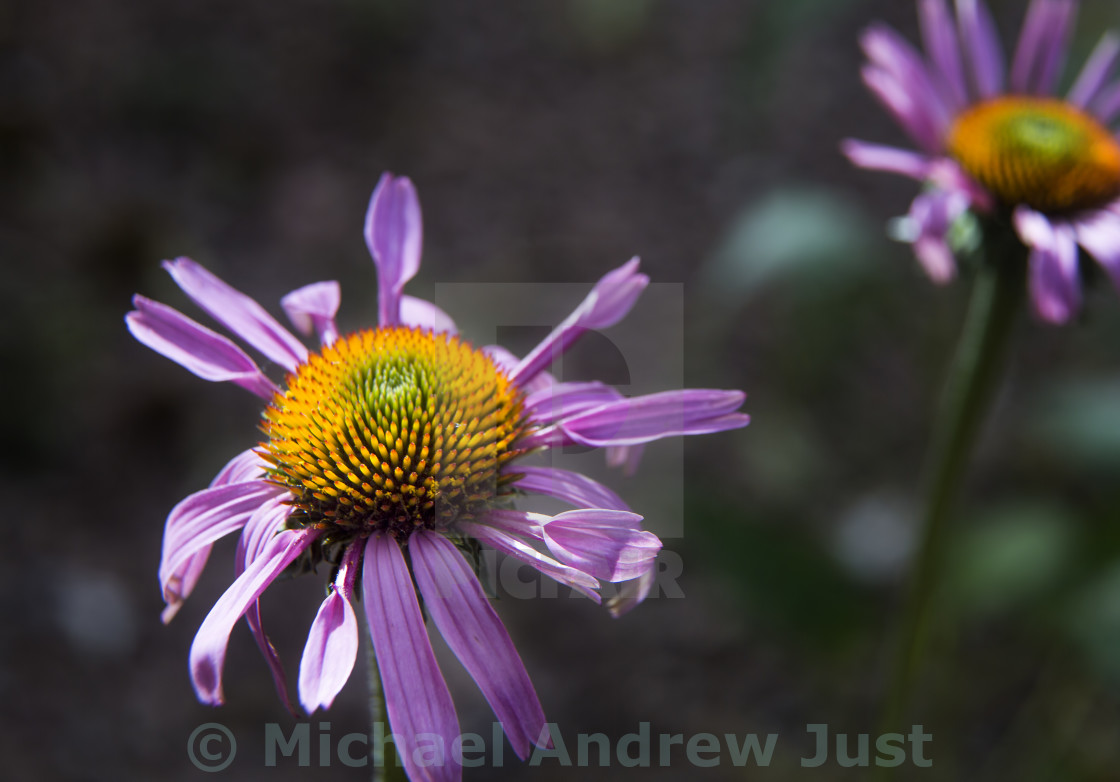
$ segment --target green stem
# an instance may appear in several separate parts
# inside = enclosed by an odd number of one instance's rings
[[[908,705],[926,651],[937,588],[945,553],[947,521],[983,420],[1002,373],[1005,351],[1024,292],[1026,265],[1021,249],[1007,247],[1008,253],[990,253],[978,271],[964,329],[951,366],[929,454],[930,481],[920,543],[901,620],[890,685],[883,714],[882,727],[885,732],[896,732]],[[985,240],[996,238],[988,231]]]
[[[367,632],[366,637],[368,649],[369,708],[371,725],[370,742],[371,782],[408,782],[406,773],[393,752],[385,752],[386,740],[391,733],[387,723],[385,699],[375,652]],[[380,724],[382,741],[378,741],[377,732]]]

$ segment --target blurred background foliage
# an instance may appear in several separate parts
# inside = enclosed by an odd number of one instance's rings
[[[900,133],[859,84],[858,30],[879,19],[917,40],[914,6],[894,0],[498,0],[494,2],[115,0],[0,5],[0,312],[4,370],[0,390],[0,498],[9,513],[0,569],[0,752],[10,779],[197,779],[183,749],[193,726],[216,718],[233,728],[243,752],[228,773],[244,779],[304,777],[294,763],[262,768],[261,725],[286,718],[248,632],[235,631],[227,665],[228,707],[213,712],[194,701],[185,665],[192,634],[227,582],[232,540],[219,545],[199,590],[170,627],[160,626],[156,568],[165,513],[256,437],[257,402],[234,389],[207,385],[131,341],[121,319],[135,290],[194,312],[157,263],[187,253],[272,308],[284,292],[319,278],[343,282],[342,326],[356,328],[375,317],[374,278],[359,231],[370,190],[385,168],[415,178],[425,211],[425,265],[410,291],[425,297],[444,282],[591,282],[636,252],[654,281],[683,283],[685,384],[748,389],[749,429],[685,442],[685,535],[665,541],[683,565],[683,600],[656,599],[617,622],[582,600],[500,600],[499,606],[550,715],[565,735],[602,730],[617,738],[649,720],[654,732],[781,734],[770,768],[527,769],[516,763],[470,771],[467,778],[866,779],[866,769],[800,768],[813,746],[806,723],[852,734],[875,731],[891,630],[913,541],[930,420],[967,297],[967,279],[935,289],[884,229],[914,194],[913,183],[853,169],[836,150],[844,136],[900,143]],[[1120,300],[1099,278],[1077,323],[1057,330],[1023,318],[1008,373],[960,504],[938,618],[938,640],[911,717],[933,734],[931,769],[903,769],[906,780],[1113,780],[1120,774]],[[277,584],[265,599],[265,620],[293,676],[320,587],[305,580]],[[465,729],[488,733],[491,712],[443,647],[439,649]],[[1120,26],[1115,2],[1083,2],[1073,61],[1081,63],[1103,29]],[[359,669],[328,716],[337,734],[365,730],[364,683]],[[657,475],[609,479],[638,510],[652,514]],[[1006,41],[1019,28],[1024,2],[992,2]],[[360,780],[367,772],[336,767],[322,774]]]

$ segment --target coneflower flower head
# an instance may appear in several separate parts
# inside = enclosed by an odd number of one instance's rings
[[[919,0],[924,55],[888,27],[879,25],[866,30],[860,41],[869,60],[862,70],[863,80],[920,148],[918,152],[849,140],[842,147],[851,160],[861,167],[895,172],[923,181],[929,186],[912,204],[904,232],[929,276],[939,283],[951,279],[956,271],[952,233],[953,224],[968,211],[1008,218],[1019,239],[1029,248],[1029,284],[1036,312],[1045,320],[1058,323],[1068,320],[1080,307],[1081,287],[1078,266],[1078,245],[1102,265],[1120,287],[1120,142],[1110,125],[1120,116],[1120,81],[1111,75],[1120,53],[1120,40],[1112,33],[1105,34],[1063,97],[1056,94],[1078,5],[1076,0],[1032,0],[1007,74],[1002,48],[991,16],[982,0],[957,0],[955,20],[944,0]]]
[[[234,457],[205,489],[182,500],[167,518],[159,575],[169,621],[197,583],[215,540],[240,529],[234,581],[203,621],[190,652],[190,671],[197,695],[205,703],[223,703],[222,672],[231,629],[244,616],[272,670],[278,691],[287,704],[286,676],[278,655],[261,626],[259,597],[278,575],[302,559],[331,565],[330,589],[311,625],[299,670],[299,701],[309,713],[330,705],[354,668],[359,628],[352,601],[360,595],[376,654],[391,730],[404,743],[397,748],[412,779],[458,779],[462,771],[450,751],[459,727],[450,695],[433,656],[416,590],[428,615],[492,706],[519,757],[548,742],[543,711],[520,658],[479,584],[471,554],[480,544],[494,547],[599,602],[600,582],[623,582],[611,608],[618,615],[642,601],[651,587],[660,541],[611,489],[578,472],[518,462],[527,455],[570,444],[607,448],[611,463],[633,463],[643,444],[668,436],[716,432],[745,426],[742,392],[702,389],[671,391],[630,398],[599,382],[559,383],[546,368],[586,330],[607,328],[625,317],[648,282],[634,259],[604,276],[579,307],[522,360],[497,346],[476,348],[458,336],[452,318],[432,304],[403,294],[404,285],[419,269],[422,233],[419,205],[410,180],[384,175],[371,200],[364,233],[378,272],[378,326],[341,336],[334,321],[341,297],[337,282],[314,283],[284,296],[282,307],[299,332],[318,334],[320,346],[312,351],[253,300],[185,257],[164,264],[183,292],[219,323],[287,372],[277,386],[238,345],[169,307],[138,295],[125,321],[135,338],[207,380],[232,382],[265,399],[261,444]],[[563,500],[575,509],[552,516],[516,510],[514,500],[521,493],[539,493]]]

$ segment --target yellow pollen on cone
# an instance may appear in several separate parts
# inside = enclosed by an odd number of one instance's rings
[[[270,464],[270,477],[293,493],[297,523],[316,525],[342,537],[381,529],[402,537],[417,528],[439,529],[457,520],[468,520],[493,503],[500,492],[502,466],[520,453],[514,445],[528,427],[523,418],[523,394],[487,355],[454,336],[401,326],[362,331],[340,339],[297,367],[265,412],[262,428],[267,437],[259,452]]]

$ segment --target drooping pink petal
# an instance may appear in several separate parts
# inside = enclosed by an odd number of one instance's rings
[[[1086,108],[1097,98],[1120,54],[1120,37],[1110,31],[1102,36],[1067,95],[1067,102],[1080,108]]]
[[[341,294],[339,282],[333,280],[313,283],[294,290],[284,296],[281,300],[281,305],[293,326],[303,334],[309,334],[314,330],[318,335],[322,345],[331,345],[338,335],[335,319],[340,305]]]
[[[1077,248],[1073,228],[1065,223],[1054,224],[1049,218],[1024,206],[1019,206],[1013,214],[1017,232],[1024,243],[1030,248],[1029,267],[1029,287],[1036,311],[1041,318],[1049,322],[1058,324],[1066,322],[1079,307],[1081,295],[1077,264]]]
[[[458,331],[455,322],[446,312],[434,304],[412,296],[402,295],[400,302],[400,324],[408,326],[413,326],[432,331],[434,333],[446,333],[454,336]]]
[[[742,392],[707,389],[686,389],[657,393],[625,399],[583,412],[561,422],[559,426],[573,441],[590,446],[635,445],[671,436],[712,433],[745,426],[750,422],[747,415],[735,412],[743,403],[745,396]]]
[[[311,714],[318,708],[328,709],[352,672],[357,656],[359,640],[356,616],[350,600],[364,545],[359,541],[348,546],[334,581],[312,624],[301,660],[299,675],[299,699],[307,713]]]
[[[292,371],[308,357],[307,348],[276,320],[255,300],[235,289],[191,259],[182,256],[172,261],[164,261],[163,266],[189,297],[212,317],[261,353],[287,370]]]
[[[604,275],[580,305],[518,364],[511,377],[514,383],[522,387],[566,351],[585,331],[606,328],[613,325],[625,317],[649,282],[649,277],[638,272],[639,260],[635,257],[622,266]]]
[[[576,510],[559,514],[543,525],[544,539],[547,547],[560,562],[606,581],[615,582],[639,577],[649,568],[661,546],[661,541],[652,533],[640,529],[641,516],[630,512],[609,510]]]
[[[274,535],[281,529],[291,509],[287,503],[288,497],[286,492],[265,502],[249,517],[238,543],[234,571],[236,576],[240,575],[253,561],[265,552]],[[289,696],[285,670],[274,644],[263,629],[259,598],[248,607],[245,613],[246,622],[271,672],[278,695],[288,711],[293,717],[296,713]]]
[[[1120,214],[1102,208],[1080,217],[1074,225],[1078,242],[1108,273],[1115,287],[1120,291]]]
[[[159,573],[162,592],[169,609],[165,614],[165,621],[169,621],[181,603],[193,590],[212,543],[243,526],[263,502],[288,492],[261,479],[233,484],[224,484],[197,492],[183,499],[171,510],[166,523]]]
[[[924,46],[935,68],[935,72],[944,83],[953,109],[957,110],[967,104],[968,96],[960,50],[956,30],[945,0],[921,0],[919,7],[921,30]]]
[[[284,568],[303,552],[320,533],[315,529],[284,530],[272,538],[266,551],[252,562],[219,599],[202,624],[193,642],[190,654],[191,676],[197,696],[203,702],[210,705],[218,705],[224,702],[222,683],[222,671],[230,634],[235,623],[257,599],[264,590]]]
[[[585,595],[597,603],[602,602],[597,590],[599,586],[597,579],[583,572],[565,565],[538,551],[523,541],[503,530],[483,524],[470,522],[461,525],[464,532],[475,538],[480,542],[506,554],[530,566],[553,579]]]
[[[516,754],[523,759],[543,732],[545,717],[537,696],[522,662],[502,623],[485,596],[476,576],[454,544],[439,534],[420,530],[411,536],[409,546],[413,571],[427,610],[448,645],[475,681],[501,723]]]
[[[1004,78],[1003,51],[993,19],[983,0],[957,0],[956,5],[960,38],[967,62],[971,66],[972,84],[980,98],[990,98],[1002,91]]]
[[[413,277],[419,269],[422,247],[422,218],[419,204],[413,184],[407,177],[394,177],[386,171],[382,176],[372,195],[365,221],[365,238],[377,269],[379,310],[379,324],[383,326],[400,324],[400,299],[405,283]]]
[[[658,563],[654,560],[641,575],[636,578],[621,583],[615,595],[605,601],[604,605],[613,617],[617,618],[627,613],[646,599],[656,581]]]
[[[138,341],[182,366],[197,376],[215,382],[230,381],[266,399],[270,399],[278,390],[248,355],[228,339],[214,332],[164,304],[137,295],[132,299],[136,309],[126,315],[126,323],[129,330]]]
[[[1051,0],[1051,14],[1047,34],[1043,41],[1039,55],[1033,92],[1043,95],[1053,94],[1066,59],[1075,23],[1077,8],[1077,0]]]
[[[841,151],[857,166],[871,170],[885,171],[906,176],[922,182],[929,176],[930,160],[927,155],[908,150],[851,139],[845,139],[841,144]]]
[[[615,492],[598,482],[582,474],[558,468],[525,466],[516,465],[508,470],[522,475],[514,485],[520,490],[539,493],[558,498],[581,508],[597,508],[617,510],[629,510],[628,506]]]
[[[363,601],[376,655],[391,731],[398,739],[397,749],[410,780],[460,780],[462,770],[452,753],[452,742],[459,734],[459,725],[450,694],[433,654],[408,568],[399,545],[388,535],[370,536],[365,548],[363,570]],[[433,736],[442,742],[442,762],[427,766],[420,764],[426,748],[431,749]]]

